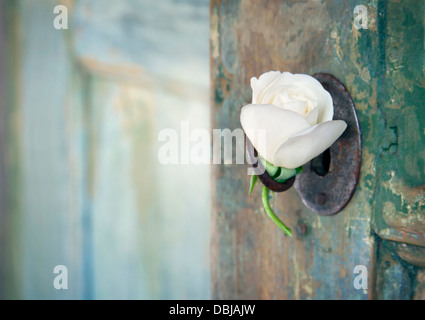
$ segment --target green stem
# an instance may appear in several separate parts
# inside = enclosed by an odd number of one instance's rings
[[[275,214],[270,206],[268,197],[268,193],[269,189],[265,186],[263,186],[262,197],[262,201],[266,212],[273,222],[285,232],[288,236],[292,237],[292,233],[291,229],[286,226]]]
[[[251,177],[251,181],[250,185],[249,194],[251,195],[252,192],[254,188],[255,184],[256,183],[258,178],[257,175],[252,175]]]

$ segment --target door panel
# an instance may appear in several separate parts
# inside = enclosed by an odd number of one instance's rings
[[[380,133],[382,133],[377,152],[377,173],[380,179],[376,189],[374,200],[376,201],[373,219],[374,230],[383,238],[417,245],[425,247],[425,117],[423,101],[425,101],[424,64],[424,21],[425,5],[423,1],[392,1],[381,3],[380,11],[382,16],[381,23],[380,43],[382,55],[380,86],[381,94],[377,103],[379,110],[379,120],[376,124]]]
[[[239,128],[240,108],[251,101],[250,78],[271,70],[289,71],[295,73],[329,72],[341,80],[351,93],[358,113],[362,135],[362,163],[359,183],[351,202],[337,215],[329,217],[318,216],[303,206],[296,192],[292,190],[275,196],[273,205],[277,213],[294,230],[294,238],[288,238],[264,215],[259,189],[248,197],[249,179],[244,165],[213,166],[213,216],[212,277],[213,297],[218,298],[315,299],[355,299],[382,298],[396,296],[404,298],[421,297],[422,264],[410,265],[397,254],[400,250],[388,244],[384,248],[394,256],[393,263],[385,260],[382,249],[386,241],[381,238],[422,245],[423,189],[424,180],[422,162],[424,131],[424,117],[421,112],[423,97],[423,5],[413,1],[373,1],[368,4],[368,29],[357,30],[353,25],[355,1],[218,1],[211,1],[212,117],[213,128]],[[356,290],[353,285],[356,265],[366,265],[369,275],[368,290]],[[398,270],[382,278],[389,264]],[[410,220],[401,218],[408,212],[410,205]],[[403,287],[404,293],[395,293],[397,287]],[[392,180],[387,175],[392,169],[395,173]]]

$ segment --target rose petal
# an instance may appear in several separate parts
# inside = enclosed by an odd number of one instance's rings
[[[334,121],[328,121],[308,128],[292,136],[281,144],[277,149],[273,159],[273,165],[293,169],[303,165],[319,155],[332,145],[337,140],[347,127],[347,124],[341,120],[336,120]]]
[[[283,109],[292,111],[297,113],[303,116],[304,118],[308,113],[308,101],[305,101],[300,100],[296,101],[288,102],[283,105]]]
[[[251,80],[251,85],[253,92],[253,103],[257,103],[262,104],[271,103],[280,92],[284,92],[290,87],[299,87],[307,98],[318,102],[319,113],[317,121],[318,123],[332,120],[333,116],[333,103],[331,95],[326,91],[318,80],[311,76],[306,74],[293,74],[289,72],[285,72],[281,73],[277,71],[272,71],[262,74],[258,79],[254,77]]]
[[[264,73],[257,79],[256,77],[252,77],[250,81],[251,83],[251,87],[253,92],[253,96],[252,103],[254,104],[258,103],[260,96],[264,91],[266,88],[272,86],[276,80],[280,78],[281,74],[281,72],[277,71],[272,71]]]
[[[291,98],[288,97],[281,94],[275,95],[274,99],[269,103],[281,108],[287,110],[293,111],[299,114],[307,120],[311,126],[312,126],[318,123],[319,114],[321,109],[317,106],[317,101],[311,99],[300,97],[296,100],[291,101]],[[269,92],[263,99],[267,100],[270,98],[269,94],[273,94],[273,92]],[[315,107],[314,102],[316,105]]]
[[[302,88],[308,88],[314,95],[310,98],[317,100],[319,110],[318,123],[327,121],[331,121],[333,117],[333,103],[332,98],[328,91],[326,91],[318,80],[313,77],[309,75],[303,74],[290,74],[286,76],[286,81],[290,81],[293,84],[301,87]],[[308,92],[306,89],[306,96]]]
[[[301,116],[295,112],[279,108],[273,105],[256,105],[252,104],[243,107],[241,111],[240,121],[245,133],[259,153],[268,161],[274,164],[274,156],[277,149],[282,143],[290,137],[299,132],[310,127],[310,124]],[[265,130],[265,143],[261,142],[260,130]]]
[[[313,92],[314,98],[317,102],[317,107],[319,111],[317,122],[319,123],[333,120],[333,111],[334,111],[332,98],[328,91],[323,88],[318,81],[317,81],[320,86],[319,88],[316,84],[306,83],[303,84],[301,82],[299,85],[309,89]]]
[[[312,126],[316,125],[318,121],[319,109],[320,108],[314,108],[307,114],[305,118],[308,123]]]
[[[273,104],[286,110],[286,104],[290,102],[294,102],[301,101],[305,102],[309,101],[313,106],[317,106],[317,99],[315,94],[306,85],[302,86],[290,85],[283,85],[269,88],[261,94],[261,101],[258,101],[258,104]]]

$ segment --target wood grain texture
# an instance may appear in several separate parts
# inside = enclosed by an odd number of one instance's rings
[[[408,263],[399,256],[394,249],[398,244],[392,241],[384,240],[379,240],[377,244],[377,261],[375,273],[376,277],[376,290],[375,299],[398,300],[424,299],[423,292],[423,268],[418,268]]]
[[[370,75],[375,72],[377,56],[370,54],[377,50],[376,27],[372,18],[376,13],[376,4],[370,7],[371,23],[369,32],[358,31],[351,26],[351,16],[355,2],[303,1],[212,1],[211,7],[212,67],[212,120],[214,128],[240,128],[239,119],[240,108],[252,99],[248,79],[270,70],[290,71],[300,73],[330,72],[346,84],[353,96],[363,131],[363,162],[359,185],[352,200],[342,212],[332,217],[319,217],[304,207],[294,190],[277,195],[273,205],[279,215],[294,231],[295,235],[293,239],[286,238],[264,215],[257,189],[250,198],[247,193],[249,180],[244,166],[213,167],[214,184],[213,189],[213,298],[318,299],[366,299],[368,294],[353,288],[353,268],[360,264],[370,268],[374,241],[370,234],[371,202],[374,166],[374,140],[373,127],[367,125],[376,113],[376,80]],[[306,225],[308,230],[305,234],[296,230],[300,224]]]
[[[425,7],[423,2],[413,1],[379,1],[378,13],[379,38],[380,48],[379,53],[381,62],[379,67],[377,113],[378,118],[375,124],[381,134],[377,139],[376,173],[380,183],[375,185],[374,198],[374,207],[372,219],[372,228],[383,240],[379,240],[377,253],[376,280],[377,288],[375,297],[385,299],[424,299],[424,276],[425,258],[424,254],[425,182],[424,154],[425,136],[425,117],[423,103],[425,96],[424,82],[425,76],[423,65],[424,57],[424,17]]]
[[[258,190],[248,197],[249,179],[244,166],[215,166],[212,170],[213,232],[212,241],[212,285],[214,298],[323,299],[411,298],[420,295],[412,283],[423,278],[403,270],[402,264],[408,265],[408,270],[419,271],[417,250],[405,252],[404,258],[410,257],[410,264],[400,258],[394,248],[396,271],[388,273],[386,282],[379,279],[388,267],[374,231],[387,238],[421,245],[423,209],[423,172],[422,163],[424,118],[421,112],[423,97],[423,4],[412,1],[372,1],[368,3],[368,30],[356,30],[353,25],[355,1],[211,1],[211,28],[212,128],[239,128],[240,108],[251,101],[250,78],[271,70],[313,74],[317,72],[332,73],[348,87],[356,106],[362,132],[362,164],[358,188],[348,206],[334,217],[319,217],[304,207],[294,190],[276,195],[273,205],[279,215],[296,233],[293,239],[288,238],[264,215]],[[369,270],[369,290],[356,290],[353,285],[353,267],[364,264]],[[387,173],[395,172],[393,180]],[[409,210],[411,216],[403,218]]]
[[[379,85],[380,96],[378,102],[379,120],[376,124],[381,132],[377,152],[377,173],[380,178],[380,184],[376,186],[375,197],[376,201],[373,219],[374,230],[383,238],[421,246],[425,246],[425,119],[423,100],[425,100],[424,43],[425,4],[421,1],[391,1],[382,3],[380,9],[381,15],[380,23],[382,31],[380,35],[380,43],[382,56],[381,79]]]

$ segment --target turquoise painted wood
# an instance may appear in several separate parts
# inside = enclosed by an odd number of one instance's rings
[[[208,87],[208,37],[209,33],[208,2],[187,1],[179,4],[168,1],[105,1],[1,0],[1,7],[1,87],[0,151],[0,226],[0,298],[36,299],[207,299],[210,295],[209,258],[209,166],[163,166],[158,161],[158,133],[165,128],[175,128],[179,133],[181,120],[188,120],[194,128],[209,128]],[[69,11],[69,30],[55,30],[53,26],[53,8],[59,3],[65,4]],[[68,267],[68,290],[56,290],[53,286],[53,268],[60,264]],[[193,174],[199,178],[189,185],[187,176]]]

